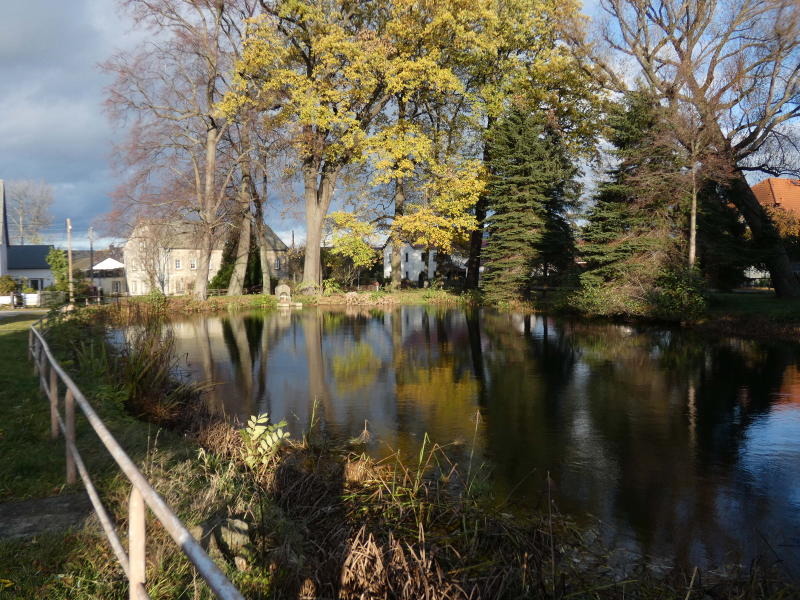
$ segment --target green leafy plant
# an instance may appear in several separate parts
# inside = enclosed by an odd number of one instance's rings
[[[343,289],[341,285],[335,279],[331,278],[323,280],[323,293],[327,296],[342,293]]]
[[[370,292],[369,291],[369,296],[370,300],[375,301],[377,301],[387,296],[388,296],[388,292],[384,290],[380,289]]]
[[[5,295],[12,293],[16,288],[17,282],[9,275],[5,275],[0,278],[0,294]]]
[[[249,467],[254,469],[269,462],[284,442],[291,434],[283,429],[288,425],[285,420],[275,423],[270,423],[268,413],[263,413],[256,416],[251,416],[245,428],[240,431],[242,437],[244,441],[244,461]]]

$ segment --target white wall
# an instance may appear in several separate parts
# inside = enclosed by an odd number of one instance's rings
[[[431,250],[428,254],[428,260],[424,263],[421,256],[426,250],[423,248],[415,248],[409,245],[404,245],[401,251],[401,279],[407,279],[413,283],[417,283],[420,273],[425,271],[429,280],[434,277],[436,268],[436,260],[435,262],[436,250]],[[387,279],[391,277],[392,268],[391,265],[391,245],[388,243],[384,250],[384,278]]]
[[[197,267],[199,263],[200,250],[192,249],[168,249],[162,263],[165,267],[163,272],[165,293],[171,295],[188,293],[196,280]],[[129,241],[124,250],[125,271],[127,282],[127,290],[132,295],[143,295],[149,293],[150,289],[148,272],[143,267],[143,262],[135,247],[135,242]],[[208,280],[212,279],[219,269],[222,259],[222,249],[216,249],[211,252]],[[176,261],[180,261],[180,268],[178,266]],[[195,268],[191,268],[194,260]],[[104,288],[105,294],[109,292]]]
[[[40,279],[44,280],[43,287],[47,287],[53,284],[54,281],[52,273],[49,269],[13,269],[7,272],[14,278],[21,281],[25,279]]]

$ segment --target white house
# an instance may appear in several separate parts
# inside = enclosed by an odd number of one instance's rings
[[[151,221],[138,224],[123,247],[123,260],[128,292],[132,295],[141,295],[149,293],[153,285],[165,294],[187,294],[193,290],[200,256],[200,239],[193,225],[189,223],[159,223]],[[266,224],[264,233],[267,250],[266,257],[273,275],[284,277],[289,263],[286,258],[287,246]],[[222,263],[224,242],[221,238],[214,241],[210,259],[208,281],[214,278]]]
[[[439,275],[447,280],[456,272],[463,273],[466,269],[466,262],[463,258],[456,255],[441,255],[435,250],[430,250],[422,246],[413,246],[407,244],[402,247],[400,256],[401,278],[418,285],[424,280],[430,280]],[[392,249],[391,244],[387,244],[383,252],[384,279],[390,278],[392,273],[391,259]]]
[[[123,249],[112,245],[107,249],[99,249],[92,252],[85,250],[73,250],[73,268],[80,271],[87,282],[93,280],[98,292],[107,296],[112,295],[123,295],[127,293],[127,286],[124,265],[121,261],[123,257]],[[94,265],[90,264],[93,259]]]
[[[23,284],[36,290],[41,290],[53,284],[53,275],[45,259],[52,246],[48,245],[11,245],[8,230],[8,220],[4,183],[0,178],[0,214],[2,225],[0,229],[0,276],[9,275]]]
[[[414,283],[419,283],[420,279],[420,275],[424,274],[424,278],[430,280],[435,276],[436,264],[435,258],[436,250],[429,251],[425,248],[421,246],[416,247],[407,244],[402,247],[400,258],[401,278]],[[390,243],[387,243],[384,249],[383,259],[384,267],[384,278],[389,279],[392,274],[391,255],[392,257],[392,247]]]
[[[200,256],[199,237],[193,225],[186,223],[160,223],[153,221],[143,221],[136,226],[123,247],[123,258],[128,292],[132,295],[145,295],[155,288],[165,294],[185,294],[193,291]],[[208,276],[210,282],[222,263],[223,242],[216,239],[212,248]]]

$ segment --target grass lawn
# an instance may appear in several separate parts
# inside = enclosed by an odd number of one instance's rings
[[[50,439],[49,404],[39,389],[27,351],[28,328],[41,315],[29,313],[0,318],[0,407],[3,417],[0,423],[0,503],[50,496],[84,489],[80,482],[73,486],[65,486],[65,450],[62,438]],[[0,598],[127,598],[127,584],[106,540],[96,527],[77,531],[51,534],[25,539],[0,541]],[[76,367],[67,360],[61,360],[119,442],[188,526],[199,522],[204,508],[192,505],[204,485],[195,468],[197,449],[180,436],[132,418],[124,411],[119,393],[109,374],[104,378],[88,373],[74,373]],[[76,419],[77,444],[94,482],[124,541],[127,497],[130,485],[79,412]],[[195,584],[188,561],[167,538],[161,527],[156,525],[148,543],[152,572],[148,573],[152,598],[207,597],[208,592]]]
[[[800,299],[785,299],[777,298],[771,291],[747,291],[749,292],[726,293],[713,293],[709,300],[709,312],[712,317],[729,316],[740,318],[747,318],[762,319],[783,324],[800,324]]]
[[[28,313],[23,314],[0,318],[0,364],[4,365],[0,371],[0,413],[4,416],[0,422],[0,456],[4,457],[0,463],[0,502],[16,499],[51,495],[62,491],[65,473],[63,441],[51,440],[49,432],[49,406],[38,388],[38,378],[33,374],[32,363],[26,358],[28,327],[41,315]]]

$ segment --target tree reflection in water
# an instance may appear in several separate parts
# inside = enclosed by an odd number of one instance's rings
[[[800,568],[797,534],[800,520],[800,357],[796,344],[720,338],[709,340],[691,332],[553,319],[546,317],[409,306],[385,311],[350,307],[343,309],[200,318],[175,325],[180,350],[187,353],[196,377],[220,382],[206,399],[221,412],[240,419],[267,410],[277,419],[288,419],[296,436],[308,425],[315,401],[322,431],[341,442],[359,434],[368,420],[375,454],[397,449],[413,456],[425,432],[442,445],[457,442],[453,454],[463,459],[477,432],[475,453],[491,464],[498,500],[510,497],[519,509],[542,507],[545,476],[549,471],[559,507],[576,515],[589,513],[600,519],[607,539],[649,554],[670,555],[686,563],[715,564],[764,552],[763,537],[784,546],[781,552],[785,561]]]

